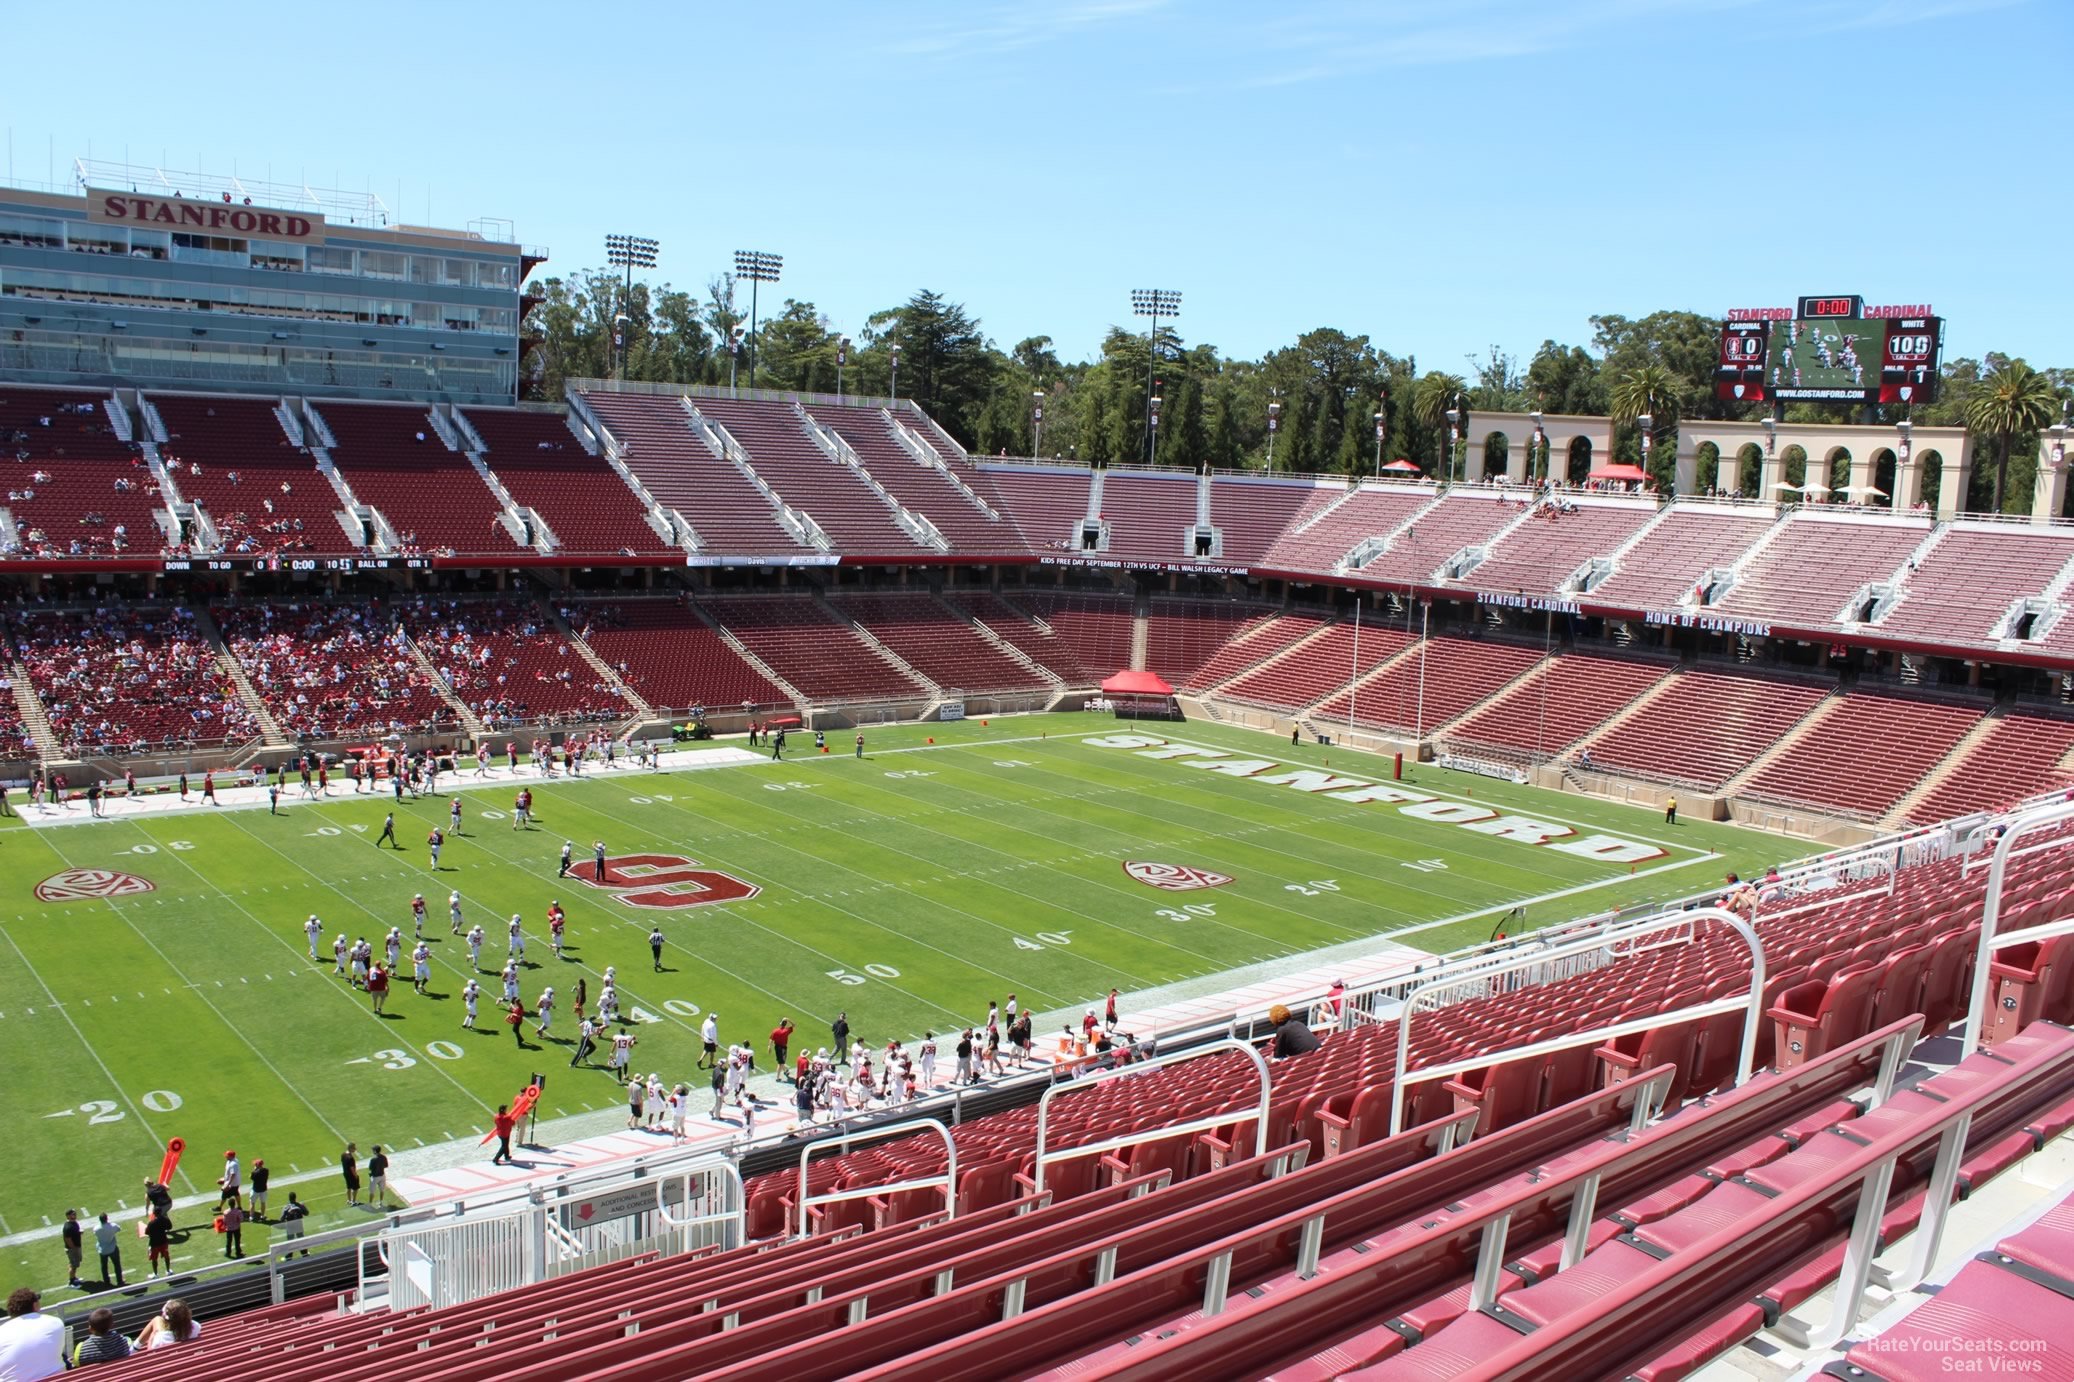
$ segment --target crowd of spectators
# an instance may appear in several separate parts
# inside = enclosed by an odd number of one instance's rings
[[[454,693],[487,724],[494,727],[544,719],[585,720],[626,716],[634,708],[618,687],[577,651],[530,600],[423,600],[408,606],[403,614],[417,640]]]
[[[215,611],[229,646],[281,730],[292,736],[309,735],[324,738],[413,730],[454,723],[456,718],[424,666],[414,654],[391,609],[379,603],[312,603],[229,606]]]
[[[107,606],[90,610],[23,613],[14,617],[14,632],[25,667],[59,741],[71,750],[99,753],[123,753],[247,738],[257,733],[259,725],[188,609]]]

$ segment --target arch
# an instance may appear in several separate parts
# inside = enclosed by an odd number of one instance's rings
[[[1872,458],[1872,484],[1890,497],[1889,503],[1897,510],[1904,507],[1904,500],[1897,489],[1898,456],[1892,448],[1883,447],[1874,451]],[[1865,495],[1867,502],[1877,504],[1881,501]]]
[[[1784,482],[1803,486],[1807,483],[1808,455],[1804,448],[1797,443],[1789,443],[1779,453]],[[1796,498],[1805,503],[1805,495],[1781,492],[1768,497],[1776,499]]]
[[[1825,463],[1818,473],[1819,480],[1826,483],[1831,492],[1852,485],[1851,469],[1853,457],[1848,447],[1837,445],[1828,449],[1825,456]]]
[[[1921,493],[1927,500],[1932,494],[1936,496],[1936,507],[1941,514],[1945,507],[1943,490],[1945,465],[1943,455],[1938,449],[1932,447],[1918,451],[1916,459],[1921,469]],[[1958,499],[1959,510],[1963,511],[1966,496],[1960,495]]]
[[[1511,449],[1508,434],[1501,430],[1492,430],[1483,439],[1480,478],[1503,477],[1507,475]]]
[[[1754,442],[1746,442],[1737,449],[1734,490],[1744,496],[1756,495],[1761,485],[1764,454],[1762,447]]]
[[[1567,449],[1565,477],[1570,484],[1579,485],[1586,483],[1593,465],[1593,444],[1589,437],[1578,435],[1570,439]]]
[[[1714,441],[1702,441],[1695,450],[1695,493],[1701,495],[1710,494],[1720,487],[1720,448]]]

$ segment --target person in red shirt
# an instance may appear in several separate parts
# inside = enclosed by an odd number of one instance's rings
[[[385,967],[377,962],[372,968],[367,979],[367,990],[372,1001],[373,1011],[380,1015],[384,1010],[389,988],[389,976]]]
[[[508,1106],[500,1105],[493,1120],[493,1129],[498,1141],[498,1150],[493,1159],[493,1164],[511,1164],[511,1148],[510,1141],[516,1120],[508,1111]]]
[[[796,1061],[793,1078],[793,1082],[796,1087],[806,1084],[811,1075],[811,1056],[803,1049]]]
[[[526,1046],[523,1035],[523,1024],[525,1017],[525,1009],[522,999],[514,999],[507,1012],[506,1021],[513,1032],[518,1047],[523,1050]]]
[[[786,1017],[769,1035],[775,1059],[774,1064],[781,1077],[787,1064],[787,1055],[790,1039],[795,1029],[790,1019]]]
[[[217,804],[213,779],[213,770],[205,773],[203,788],[203,800],[213,805]]]

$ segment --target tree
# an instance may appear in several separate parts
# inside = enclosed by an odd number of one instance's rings
[[[1995,440],[1997,463],[1991,508],[1996,514],[2004,511],[2005,490],[2012,446],[2017,436],[2038,431],[2052,417],[2052,404],[2057,401],[2051,380],[2019,359],[2001,364],[1981,380],[1982,386],[1968,401],[1965,414],[1967,426],[1980,435]]]
[[[964,444],[972,445],[979,415],[992,386],[997,357],[964,307],[930,290],[919,290],[898,310],[893,334],[900,347],[906,394]]]
[[[1612,419],[1616,422],[1637,422],[1644,415],[1650,416],[1649,437],[1652,448],[1662,432],[1675,426],[1679,416],[1679,382],[1661,365],[1649,364],[1621,373],[1611,392]]]
[[[1458,402],[1467,387],[1460,376],[1439,371],[1430,371],[1419,379],[1413,391],[1412,412],[1419,424],[1429,432],[1445,436],[1448,428],[1447,412],[1460,406]],[[1441,467],[1441,478],[1452,479],[1456,457],[1449,454]]]

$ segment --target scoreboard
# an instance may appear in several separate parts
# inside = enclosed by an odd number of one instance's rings
[[[1716,370],[1716,398],[1731,402],[1822,401],[1857,403],[1929,403],[1937,396],[1942,319],[1929,314],[1927,308],[1874,309],[1869,315],[1858,296],[1802,296],[1793,309],[1755,309],[1736,312],[1723,324]]]

